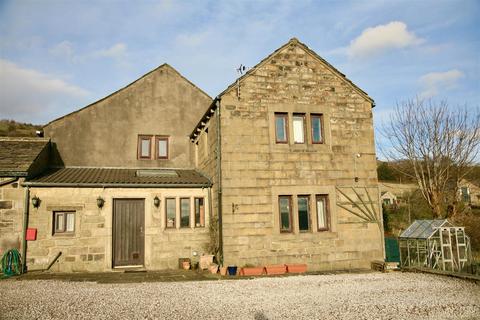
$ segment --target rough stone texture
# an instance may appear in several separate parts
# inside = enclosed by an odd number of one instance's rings
[[[410,320],[477,319],[480,312],[480,287],[476,284],[461,280],[430,275],[403,273],[371,273],[310,276],[298,276],[282,278],[260,278],[252,280],[220,281],[118,283],[100,284],[89,282],[40,281],[0,281],[2,296],[0,303],[1,315],[6,319],[195,319],[331,319],[361,320],[373,319]]]
[[[60,154],[60,158],[55,159],[57,163],[69,166],[173,167],[180,168],[192,168],[189,142],[186,138],[211,102],[211,98],[191,83],[170,66],[165,64],[136,81],[130,85],[87,107],[49,123],[44,129],[46,137],[50,137],[54,146],[54,151]],[[137,160],[137,140],[139,135],[160,135],[169,136],[169,160]]]
[[[4,254],[5,250],[14,249],[21,250],[21,244],[23,223],[24,189],[18,187],[18,181],[13,182],[2,186],[0,186],[0,257]]]
[[[294,39],[258,65],[247,75],[221,95],[221,123],[224,247],[225,263],[238,265],[251,264],[255,265],[302,262],[308,264],[310,269],[344,269],[368,267],[371,260],[383,258],[382,230],[377,179],[372,114],[372,103],[367,96],[309,51],[304,45]],[[354,208],[335,188],[341,188],[348,197],[359,203],[352,187],[359,193],[368,206],[376,211],[379,223],[367,223],[336,204]],[[293,232],[287,234],[279,232],[278,195],[293,195]],[[316,227],[315,198],[316,194],[328,194],[331,217],[331,229],[325,232],[317,232]],[[297,195],[310,195],[311,232],[299,233],[296,200]],[[275,144],[274,112],[283,112],[289,115],[289,144]],[[295,112],[306,114],[306,144],[293,144],[292,116]],[[311,144],[310,114],[322,114],[324,126],[324,144]],[[214,155],[212,149],[207,161],[198,163],[200,168],[208,174],[215,174]],[[198,141],[201,159],[201,146],[205,138],[202,132]],[[208,125],[210,138],[213,124],[211,119]]]
[[[113,198],[145,198],[145,260],[144,267],[148,270],[171,269],[178,268],[178,258],[193,258],[194,251],[201,255],[208,240],[209,206],[208,189],[189,189],[175,188],[171,189],[117,188],[39,188],[31,187],[31,196],[37,195],[41,200],[41,204],[39,208],[30,207],[29,228],[37,228],[37,241],[28,241],[27,252],[28,261],[27,266],[29,270],[44,269],[60,250],[62,255],[57,263],[52,267],[52,271],[68,272],[83,271],[112,271],[112,238]],[[74,235],[53,235],[53,211],[75,211],[75,230]],[[200,228],[193,228],[193,197],[205,197],[205,211],[206,227]],[[165,229],[165,201],[167,197],[177,198],[177,229]],[[182,198],[191,198],[191,228],[180,228],[179,224],[180,206],[178,200]],[[105,206],[101,209],[97,208],[96,199],[100,196],[105,199]],[[153,200],[156,195],[162,200],[159,208],[154,206]]]

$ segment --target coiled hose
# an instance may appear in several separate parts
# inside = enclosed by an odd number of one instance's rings
[[[3,256],[1,262],[2,268],[3,278],[7,278],[12,276],[14,275],[18,275],[22,273],[21,268],[21,258],[20,254],[17,249],[11,249],[6,252]]]

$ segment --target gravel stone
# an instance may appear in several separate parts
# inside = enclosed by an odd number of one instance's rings
[[[458,279],[426,274],[404,273],[386,273],[315,275],[228,281],[157,282],[116,284],[100,284],[93,282],[73,282],[53,280],[42,280],[20,281],[10,280],[0,281],[0,319],[200,319],[253,319],[258,320],[275,319],[480,319],[480,286],[472,282]]]

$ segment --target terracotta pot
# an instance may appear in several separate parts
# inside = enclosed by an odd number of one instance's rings
[[[215,264],[213,264],[209,266],[209,270],[212,274],[216,274],[218,271],[219,266]]]
[[[286,264],[287,272],[290,273],[305,273],[307,270],[307,265],[305,264]]]
[[[245,268],[241,268],[240,275],[249,276],[258,276],[263,274],[264,272],[264,267],[243,267]]]
[[[227,274],[227,267],[220,267],[220,273],[223,277],[224,276]]]
[[[183,269],[188,270],[190,269],[190,262],[188,261],[183,261],[182,264]]]
[[[201,255],[200,258],[199,265],[202,270],[208,269],[209,265],[211,265],[213,262],[214,255]]]
[[[267,265],[266,267],[265,265],[266,274],[269,275],[274,275],[285,274],[286,272],[286,266],[284,265]]]

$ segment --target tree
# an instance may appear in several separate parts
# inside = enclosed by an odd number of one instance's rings
[[[401,169],[402,173],[414,180],[430,208],[434,217],[439,218],[456,215],[458,205],[458,189],[460,181],[469,173],[478,156],[480,141],[480,115],[477,109],[468,109],[464,107],[449,108],[446,101],[435,102],[431,100],[425,101],[416,99],[408,101],[396,107],[388,122],[382,129],[382,134],[389,142],[388,151],[383,155],[394,161],[401,162],[407,165]]]

